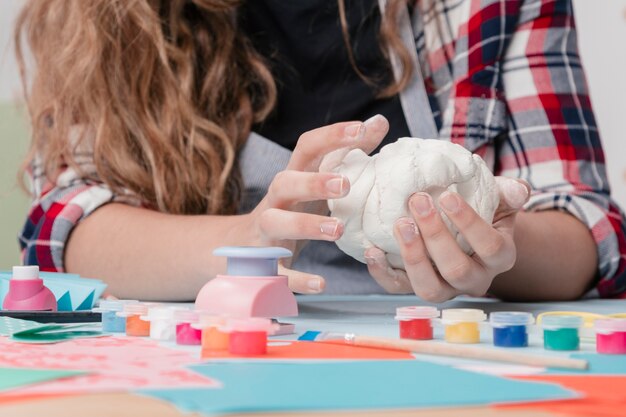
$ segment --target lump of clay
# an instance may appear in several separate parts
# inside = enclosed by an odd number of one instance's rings
[[[408,207],[408,201],[411,195],[417,192],[425,192],[431,195],[435,206],[439,210],[437,203],[440,194],[447,190],[458,193],[482,218],[491,223],[499,201],[494,177],[482,159],[461,146],[444,140],[409,138],[401,138],[394,143],[387,145],[377,154],[370,157],[359,149],[335,151],[324,158],[320,170],[339,173],[347,177],[351,185],[350,193],[346,197],[328,201],[332,216],[341,219],[345,224],[344,234],[336,243],[341,250],[361,262],[365,262],[364,251],[371,247],[377,247],[386,252],[389,263],[396,268],[404,269],[398,244],[393,233],[393,227],[396,220],[402,217],[411,217]],[[473,251],[446,216],[442,213],[443,220],[463,250],[469,254]]]

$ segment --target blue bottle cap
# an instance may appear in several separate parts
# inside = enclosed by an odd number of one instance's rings
[[[227,274],[237,276],[276,276],[278,273],[278,258],[292,257],[292,252],[286,248],[278,247],[221,247],[214,250],[213,254],[216,256],[223,256],[227,257]]]

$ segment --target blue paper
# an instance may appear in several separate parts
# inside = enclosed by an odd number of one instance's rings
[[[184,411],[216,414],[260,411],[274,412],[278,411],[386,409],[479,405],[508,402],[520,402],[576,398],[575,393],[553,384],[511,380],[495,376],[475,373],[427,362],[413,360],[409,361],[294,362],[222,362],[190,367],[196,372],[219,381],[224,385],[221,389],[199,389],[143,390],[138,392],[171,402]]]
[[[57,301],[59,311],[67,311],[90,310],[101,296],[107,285],[100,280],[81,277],[77,274],[73,274],[46,272],[40,272],[40,276],[43,280],[45,285],[52,291]],[[0,307],[9,288],[8,284],[11,276],[11,272],[0,272]]]
[[[578,353],[571,355],[572,358],[588,360],[589,364],[589,369],[584,371],[564,369],[550,369],[545,372],[549,374],[579,374],[622,375],[626,375],[626,355],[611,355]]]

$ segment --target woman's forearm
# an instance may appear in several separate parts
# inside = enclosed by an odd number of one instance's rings
[[[241,228],[246,216],[187,216],[166,214],[121,204],[109,204],[97,210],[75,228],[67,244],[65,255],[65,266],[67,271],[105,280],[109,286],[107,291],[118,297],[176,301],[193,300],[203,284],[225,269],[225,260],[211,256],[213,249],[220,246],[240,245],[246,240]]]
[[[567,300],[579,298],[590,288],[595,277],[597,268],[597,252],[596,245],[587,227],[576,218],[564,212],[552,211],[520,212],[517,217],[514,237],[517,249],[517,259],[515,265],[511,270],[496,277],[489,292],[502,299],[523,301],[528,300],[538,301],[543,300]]]

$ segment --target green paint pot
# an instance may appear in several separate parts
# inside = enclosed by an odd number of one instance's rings
[[[578,316],[564,315],[551,315],[543,318],[542,324],[544,336],[544,348],[548,350],[567,351],[578,350],[580,345],[579,329],[583,323],[582,318]]]

